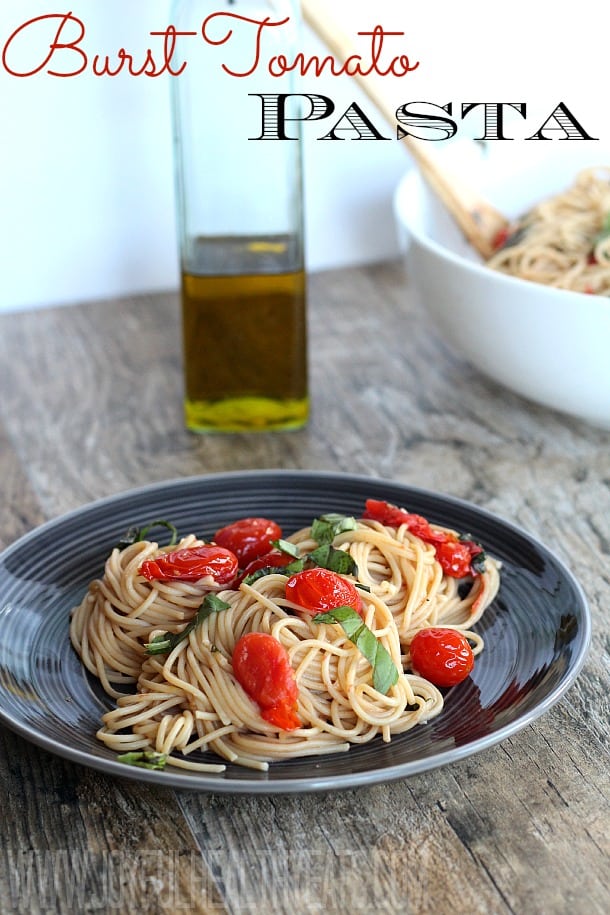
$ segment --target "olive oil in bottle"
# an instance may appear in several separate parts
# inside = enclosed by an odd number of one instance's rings
[[[250,67],[257,23],[274,22],[264,30],[265,56],[298,52],[299,3],[289,0],[173,0],[172,23],[180,34],[210,35],[210,41],[192,45],[186,68],[171,83],[177,206],[180,252],[186,426],[196,432],[292,429],[304,425],[308,417],[306,303],[303,233],[302,145],[298,112],[289,107],[290,139],[262,139],[263,97],[284,92],[297,106],[299,97],[292,73],[273,78],[264,66]]]
[[[186,396],[185,401],[186,423],[190,429],[205,431],[225,431],[287,429],[303,426],[308,414],[305,301],[305,276],[303,270],[284,271],[278,266],[274,270],[274,255],[283,254],[285,243],[279,240],[265,242],[230,239],[202,239],[199,243],[199,257],[195,256],[195,269],[198,261],[209,266],[212,251],[220,261],[236,261],[236,249],[243,249],[237,260],[248,273],[182,272],[182,306]]]

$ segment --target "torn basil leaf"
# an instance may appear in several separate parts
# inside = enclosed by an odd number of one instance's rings
[[[146,750],[142,751],[132,751],[118,756],[118,761],[130,765],[153,770],[161,770],[165,768],[167,758],[166,754],[161,754],[153,751]]]
[[[302,571],[308,566],[316,566],[330,570],[338,574],[351,575],[357,576],[357,566],[352,557],[344,551],[337,549],[328,544],[318,547],[306,556],[299,557],[298,549],[293,553],[297,558],[283,566],[266,566],[256,570],[244,578],[243,582],[250,585],[269,574],[281,574],[289,576]],[[274,541],[272,545],[278,549],[283,550],[284,541]]]
[[[207,593],[196,615],[181,632],[177,633],[166,632],[157,636],[150,642],[145,645],[146,653],[152,655],[169,653],[198,626],[214,613],[223,611],[230,608],[230,604],[222,600],[214,593]]]
[[[396,666],[387,650],[366,625],[358,613],[350,607],[344,606],[312,617],[314,622],[323,623],[337,623],[341,625],[347,637],[356,646],[371,665],[373,670],[373,684],[375,689],[382,694],[387,694],[389,688],[397,682],[399,674]]]
[[[344,516],[337,513],[327,513],[313,520],[311,527],[311,536],[319,545],[330,544],[338,534],[351,530],[357,530],[357,522],[354,517]]]
[[[132,525],[126,532],[120,540],[115,544],[115,548],[122,551],[136,542],[140,540],[140,528]]]
[[[243,583],[250,585],[261,578],[271,574],[280,574],[289,576],[298,572],[303,571],[306,562],[305,558],[301,558],[289,563],[285,566],[278,567],[272,566],[266,566],[256,570],[243,579]]]
[[[297,559],[300,559],[300,552],[297,545],[283,539],[271,540],[271,546],[284,553]]]
[[[145,540],[149,531],[156,527],[165,527],[171,532],[171,538],[167,546],[174,546],[178,540],[178,533],[176,527],[170,522],[160,519],[152,522],[142,527],[133,526],[129,528],[125,534],[118,542],[115,548],[121,551],[135,543]]]
[[[339,574],[350,575],[357,576],[358,572],[357,566],[350,554],[343,550],[339,550],[335,548],[330,544],[325,544],[312,551],[307,558],[316,565]]]
[[[471,567],[474,572],[478,574],[483,574],[485,571],[486,557],[486,553],[482,551],[473,557],[471,563]]]

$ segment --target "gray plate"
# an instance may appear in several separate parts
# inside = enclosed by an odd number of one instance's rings
[[[115,775],[182,788],[234,793],[282,793],[327,790],[391,781],[453,762],[489,747],[528,725],[560,699],[582,668],[590,640],[590,616],[581,587],[556,556],[522,530],[468,503],[388,481],[361,476],[279,470],[220,474],[164,482],[107,498],[45,524],[14,543],[0,555],[0,721],[33,743],[78,763]],[[287,534],[308,524],[319,514],[331,511],[359,515],[367,497],[387,500],[472,536],[503,563],[500,592],[478,626],[486,646],[470,678],[446,692],[444,712],[436,719],[384,744],[378,739],[340,754],[272,764],[266,774],[229,765],[223,776],[177,770],[151,771],[124,765],[94,737],[101,715],[112,703],[83,669],[68,640],[69,612],[81,599],[90,580],[99,576],[110,549],[129,526],[163,518],[173,521],[181,533],[192,532],[208,538],[221,526],[242,516],[262,515],[276,519]]]

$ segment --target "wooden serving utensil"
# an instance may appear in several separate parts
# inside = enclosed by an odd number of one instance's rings
[[[493,241],[497,234],[508,226],[508,219],[489,203],[449,173],[428,150],[426,143],[408,135],[401,139],[412,158],[429,185],[450,212],[472,247],[485,259],[490,258],[494,248]],[[343,63],[356,52],[349,39],[328,16],[321,0],[300,0],[304,20],[324,43],[338,62]],[[369,77],[354,72],[353,77],[386,120],[395,128],[397,124],[395,110],[380,92],[377,83]]]

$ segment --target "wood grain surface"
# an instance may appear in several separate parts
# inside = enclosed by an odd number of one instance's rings
[[[44,521],[98,498],[150,482],[209,472],[277,467],[343,471],[384,477],[467,499],[529,530],[567,563],[583,585],[593,614],[593,645],[582,674],[560,703],[512,738],[461,762],[384,786],[307,796],[234,796],[180,792],[111,779],[44,752],[0,726],[0,911],[8,913],[94,912],[129,913],[342,913],[576,915],[609,912],[609,685],[607,648],[610,625],[610,434],[530,404],[477,374],[441,343],[397,263],[316,274],[310,278],[310,382],[313,418],[304,431],[270,434],[196,436],[184,430],[178,296],[172,293],[7,315],[0,318],[0,547]]]

